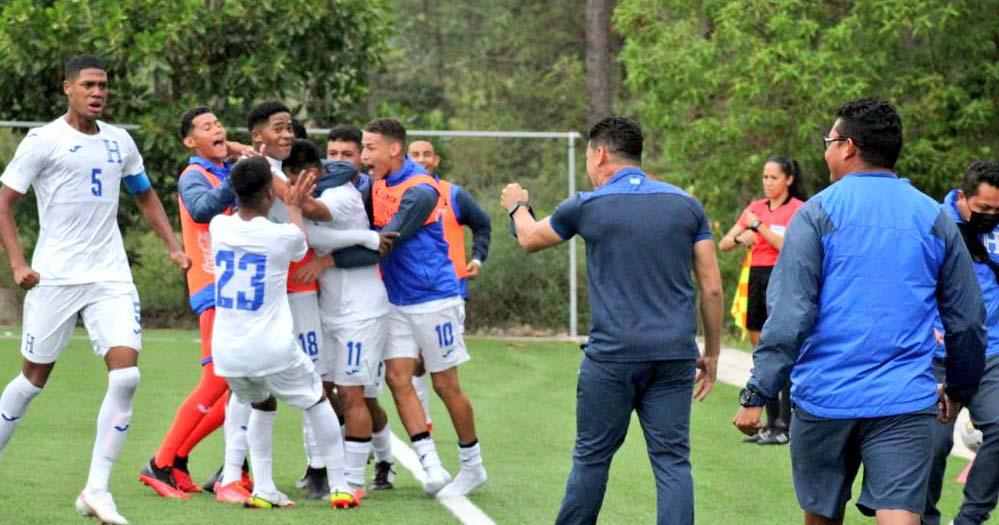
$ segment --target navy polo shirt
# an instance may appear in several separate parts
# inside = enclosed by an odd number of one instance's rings
[[[594,191],[581,193],[561,203],[551,217],[551,225],[558,235],[566,240],[577,234],[584,239],[586,246],[586,264],[591,314],[590,336],[586,351],[588,357],[599,361],[632,362],[697,358],[695,297],[692,280],[693,243],[713,238],[705,213],[699,202],[682,190],[672,185],[651,180],[637,167],[629,167],[616,172],[605,185]]]

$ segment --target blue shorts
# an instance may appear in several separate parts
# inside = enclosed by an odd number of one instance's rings
[[[933,426],[935,422],[933,407],[916,413],[865,419],[825,419],[810,414],[796,407],[792,417],[790,443],[794,486],[801,509],[830,519],[842,517],[847,503],[851,498],[851,489],[860,466],[865,466],[861,494],[856,505],[863,514],[873,516],[877,510],[891,509],[922,513],[925,508],[927,485],[931,464]]]

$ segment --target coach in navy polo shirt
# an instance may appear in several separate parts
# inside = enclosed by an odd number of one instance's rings
[[[767,293],[769,315],[754,353],[754,367],[733,423],[750,436],[759,429],[761,407],[790,381],[794,411],[791,423],[791,456],[794,487],[807,524],[840,524],[859,466],[865,466],[858,508],[884,525],[918,525],[925,505],[935,413],[943,420],[952,418],[976,391],[983,371],[985,340],[982,296],[967,248],[947,211],[892,172],[902,147],[902,121],[894,107],[883,101],[860,99],[841,105],[825,143],[825,157],[833,184],[803,205],[790,223]],[[932,327],[938,311],[946,333],[946,384],[940,394],[930,366],[936,344]]]
[[[528,205],[528,192],[515,183],[503,189],[502,203],[510,213],[513,228],[521,246],[529,253],[558,244],[578,234],[586,241],[587,271],[592,323],[579,372],[577,394],[577,431],[572,466],[557,523],[594,523],[602,505],[611,459],[626,437],[632,411],[636,410],[645,435],[657,487],[658,524],[693,524],[693,489],[689,459],[690,398],[705,399],[715,382],[723,310],[721,283],[709,224],[700,203],[677,187],[648,179],[640,167],[643,139],[639,125],[628,118],[610,117],[598,122],[590,131],[586,157],[587,172],[596,190],[573,197],[561,203],[551,217],[536,222]],[[691,270],[697,275],[706,346],[704,357],[700,357],[695,338],[697,324]]]

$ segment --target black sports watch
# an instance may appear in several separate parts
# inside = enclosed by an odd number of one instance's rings
[[[508,211],[508,215],[512,217],[512,216],[520,207],[528,205],[527,201],[519,200],[510,205],[507,210]]]
[[[748,386],[741,390],[739,396],[739,404],[744,407],[763,407],[766,403],[766,399],[754,388]]]
[[[762,223],[759,219],[757,219],[750,224],[749,229],[755,232],[757,232],[759,227],[763,224]]]

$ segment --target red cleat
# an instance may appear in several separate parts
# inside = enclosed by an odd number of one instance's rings
[[[364,496],[364,492],[360,490],[355,490],[352,492],[345,492],[337,490],[330,494],[330,504],[333,509],[345,509],[359,507]]]
[[[173,467],[171,474],[176,488],[181,491],[187,493],[201,493],[202,491],[201,487],[195,483],[193,481],[189,473]]]
[[[162,468],[156,466],[154,460],[150,460],[143,468],[140,472],[139,480],[144,484],[150,487],[160,496],[171,499],[190,499],[190,495],[179,489],[174,485],[172,474],[172,468],[168,467]]]
[[[248,492],[252,493],[254,487],[254,483],[247,470],[244,469],[242,472],[242,476],[239,482],[244,488]]]
[[[241,482],[233,482],[221,487],[216,483],[215,491],[216,501],[222,503],[243,505],[250,501],[252,497],[251,493],[245,489]]]

